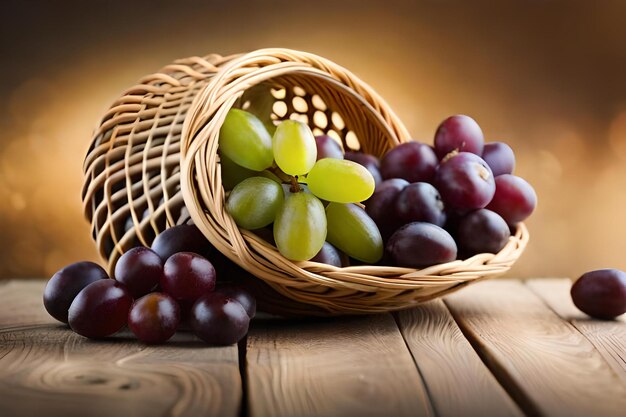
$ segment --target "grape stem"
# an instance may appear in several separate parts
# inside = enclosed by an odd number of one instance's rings
[[[302,191],[297,179],[297,176],[290,176],[291,185],[290,190],[293,193],[297,193],[301,191]]]
[[[446,155],[444,157],[441,162],[441,163],[445,163],[446,162],[450,159],[459,154],[459,149],[457,148],[458,149],[454,149],[451,151]]]
[[[275,167],[268,168],[268,170],[276,175],[281,181],[286,182],[290,182],[290,176],[287,175],[281,170],[277,167],[273,166]]]

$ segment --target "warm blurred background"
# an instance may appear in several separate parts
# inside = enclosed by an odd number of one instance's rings
[[[539,208],[528,223],[532,235],[530,246],[509,276],[576,276],[588,269],[611,267],[626,268],[626,1],[549,1],[369,1],[221,0],[188,2],[134,1],[3,1],[3,23],[0,27],[0,216],[0,278],[48,276],[69,262],[98,258],[81,208],[82,163],[94,127],[110,102],[142,76],[177,58],[213,52],[227,54],[275,45],[318,53],[352,70],[385,97],[417,139],[431,143],[436,125],[449,114],[468,113],[481,124],[488,140],[507,140],[518,154],[517,174],[532,182],[539,194]]]

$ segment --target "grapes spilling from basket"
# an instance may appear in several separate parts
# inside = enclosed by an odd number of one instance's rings
[[[155,240],[151,248],[137,247],[126,252],[118,261],[115,268],[115,279],[111,279],[101,267],[91,262],[79,262],[59,270],[49,281],[44,292],[44,307],[54,318],[69,325],[77,333],[88,338],[101,338],[109,336],[127,326],[140,341],[149,344],[163,343],[172,337],[181,326],[189,326],[196,336],[210,345],[228,345],[238,342],[247,334],[250,319],[256,314],[256,301],[249,292],[239,286],[217,282],[217,273],[211,261],[199,254],[205,251],[208,244],[196,227],[191,225],[180,225],[172,228]]]
[[[223,185],[227,191],[226,208],[238,227],[263,234],[270,228],[273,235],[272,243],[283,256],[293,261],[315,261],[337,266],[362,263],[417,268],[421,268],[483,253],[497,253],[508,243],[512,231],[534,211],[537,200],[533,187],[520,177],[513,175],[515,156],[510,147],[502,142],[485,143],[481,128],[472,118],[462,115],[452,116],[442,122],[435,133],[434,147],[414,141],[401,144],[385,153],[381,159],[363,152],[345,151],[339,142],[327,135],[314,136],[308,125],[291,119],[278,124],[272,137],[256,115],[234,108],[228,113],[220,132],[219,144]],[[325,261],[329,246],[340,254]],[[348,257],[350,262],[336,260]]]

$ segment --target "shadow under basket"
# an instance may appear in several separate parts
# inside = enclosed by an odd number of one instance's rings
[[[225,57],[214,55],[179,60],[140,80],[139,84],[127,90],[107,111],[95,133],[84,163],[85,182],[82,195],[85,213],[92,226],[93,238],[111,273],[120,255],[136,245],[150,246],[155,236],[172,226],[192,221],[217,250],[254,276],[250,288],[262,287],[264,291],[255,292],[263,309],[283,314],[317,315],[364,314],[402,309],[447,294],[473,282],[505,273],[522,253],[529,239],[526,227],[521,223],[504,248],[498,254],[480,254],[468,259],[435,265],[421,270],[377,265],[363,265],[340,268],[313,262],[292,262],[283,257],[275,247],[253,232],[239,229],[224,208],[225,193],[222,184],[217,135],[227,113],[233,107],[248,109],[268,124],[291,118],[307,123],[315,134],[326,133],[338,140],[345,150],[359,150],[379,156],[400,143],[411,140],[407,130],[382,98],[352,73],[328,60],[312,54],[284,49],[263,49],[249,53]]]

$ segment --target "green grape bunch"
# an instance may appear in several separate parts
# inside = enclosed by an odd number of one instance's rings
[[[229,191],[225,207],[239,228],[250,230],[256,230],[272,225],[273,237],[278,251],[286,258],[293,261],[307,261],[316,257],[326,241],[354,259],[368,263],[376,263],[383,257],[383,240],[375,223],[357,203],[367,200],[374,192],[375,180],[366,168],[353,161],[319,155],[315,137],[308,125],[294,120],[284,120],[277,125],[272,137],[265,126],[253,113],[231,108],[220,130],[219,145],[222,180],[225,190]]]

